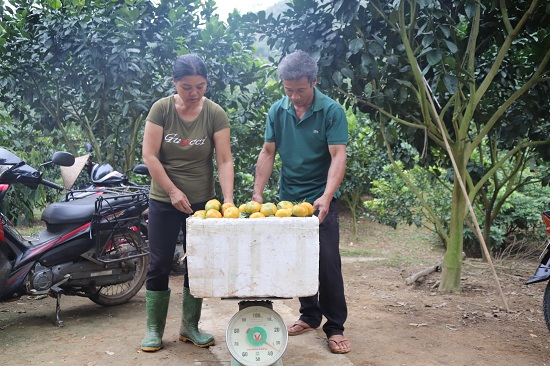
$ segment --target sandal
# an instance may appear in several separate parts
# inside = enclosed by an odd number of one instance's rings
[[[343,342],[347,342],[349,343],[347,338],[343,337],[343,335],[332,335],[328,340],[328,345],[331,352],[337,354],[342,354],[347,353],[351,350],[350,346],[346,347],[343,343]]]
[[[306,323],[300,320],[299,320],[287,328],[289,337],[290,336],[294,336],[302,334],[306,332],[314,330],[314,328],[313,328]]]

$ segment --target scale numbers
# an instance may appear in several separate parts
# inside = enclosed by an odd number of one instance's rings
[[[266,366],[274,364],[283,354],[286,348],[288,339],[288,334],[283,320],[276,312],[269,308],[264,306],[250,306],[241,310],[232,317],[228,325],[226,332],[226,342],[229,350],[234,359],[243,365]]]

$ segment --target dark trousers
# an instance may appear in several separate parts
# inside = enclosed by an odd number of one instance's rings
[[[336,202],[332,201],[328,215],[320,225],[319,230],[320,250],[319,257],[319,290],[317,294],[312,296],[299,298],[300,302],[300,319],[312,327],[316,328],[321,325],[323,315],[327,320],[323,326],[323,330],[328,337],[335,335],[342,335],[344,331],[344,324],[347,318],[347,306],[344,293],[344,286],[341,268],[341,259],[339,251],[339,216]]]
[[[168,289],[169,279],[176,246],[180,229],[183,231],[183,248],[186,252],[186,225],[185,220],[190,216],[178,210],[171,204],[150,199],[149,204],[148,230],[149,248],[150,256],[148,270],[146,278],[146,289],[152,291],[164,291]],[[204,209],[205,202],[190,205],[193,211]],[[184,287],[189,287],[189,280],[187,271],[185,269],[184,276]]]

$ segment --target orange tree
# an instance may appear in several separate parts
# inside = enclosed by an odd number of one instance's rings
[[[13,123],[21,128],[30,127],[52,137],[54,146],[63,146],[75,154],[85,141],[92,142],[97,160],[109,162],[122,171],[132,167],[140,157],[141,135],[148,110],[155,100],[172,92],[171,69],[174,58],[181,54],[195,52],[204,58],[210,72],[209,97],[225,107],[232,99],[230,91],[249,84],[255,79],[259,65],[249,61],[254,37],[245,24],[240,23],[241,28],[230,28],[214,15],[215,1],[163,0],[152,2],[148,0],[114,1],[84,0],[67,1],[51,0],[11,0],[9,6],[4,8],[0,24],[0,101],[8,106]]]
[[[285,53],[304,48],[317,59],[320,67],[319,86],[345,103],[370,114],[379,126],[391,160],[399,153],[404,140],[421,150],[419,165],[425,167],[443,167],[448,170],[444,177],[454,185],[449,197],[449,219],[444,223],[427,204],[422,192],[403,176],[443,235],[446,246],[440,290],[453,292],[461,290],[460,284],[464,225],[468,218],[467,202],[450,162],[453,157],[468,194],[468,199],[483,206],[485,233],[511,193],[527,184],[543,180],[542,176],[529,173],[529,163],[537,172],[548,152],[550,123],[547,118],[549,82],[550,34],[547,2],[535,0],[518,0],[511,6],[504,0],[486,3],[472,0],[416,0],[376,1],[341,0],[330,2],[306,0],[289,3],[289,8],[276,18],[260,12],[256,18],[269,45]],[[395,170],[401,172],[399,164],[394,163]],[[450,152],[446,149],[445,138],[449,142]]]
[[[70,1],[48,0],[11,0],[9,6],[3,7],[0,22],[0,96],[1,112],[12,123],[0,125],[0,138],[13,142],[13,147],[21,151],[31,146],[40,151],[38,138],[45,134],[49,140],[48,148],[70,151],[77,155],[84,142],[92,142],[96,161],[111,163],[118,171],[125,171],[141,159],[141,136],[148,111],[154,101],[173,92],[171,77],[173,60],[178,55],[191,52],[197,53],[205,60],[209,73],[208,97],[227,109],[232,124],[236,169],[236,193],[241,194],[252,186],[250,172],[255,162],[254,149],[261,147],[261,133],[257,133],[263,124],[263,111],[270,103],[269,88],[264,88],[267,78],[261,70],[261,65],[254,57],[252,24],[244,23],[238,14],[233,14],[225,24],[214,15],[215,1],[161,0],[153,2],[146,0],[78,0]],[[42,161],[50,155],[44,148]]]

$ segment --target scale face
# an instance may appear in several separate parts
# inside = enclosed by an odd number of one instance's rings
[[[241,364],[247,366],[267,366],[275,364],[283,354],[286,348],[288,340],[288,335],[284,321],[275,311],[265,306],[248,306],[236,313],[231,319],[227,327],[226,334],[226,343],[232,357]]]

